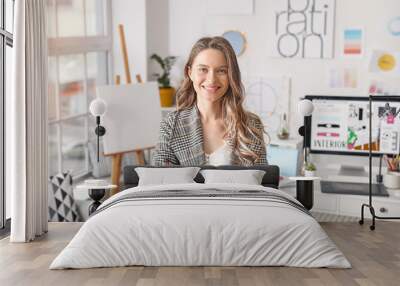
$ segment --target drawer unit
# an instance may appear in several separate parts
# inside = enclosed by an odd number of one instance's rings
[[[378,216],[391,217],[400,217],[400,204],[395,202],[391,202],[385,201],[376,200],[372,202],[375,210],[375,214]]]
[[[368,203],[368,197],[366,196],[360,196],[340,195],[338,205],[339,209],[339,213],[343,215],[353,216],[357,216],[360,217],[361,215],[361,205],[364,203]],[[368,213],[369,215],[369,210]]]
[[[330,195],[319,193],[315,193],[314,200],[314,204],[313,211],[329,213],[337,214],[338,212],[338,196],[334,195]]]
[[[339,210],[341,214],[361,217],[361,205],[364,203],[368,204],[368,197],[357,197],[341,196],[339,204]],[[392,217],[400,216],[400,199],[399,201],[387,199],[387,200],[383,199],[379,199],[373,198],[373,206],[375,210],[375,213],[377,216]],[[365,217],[369,218],[371,217],[370,213],[369,208],[365,208],[364,215],[365,213]]]

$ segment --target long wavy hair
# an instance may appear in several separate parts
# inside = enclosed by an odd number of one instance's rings
[[[243,106],[244,96],[244,87],[241,80],[241,74],[235,53],[232,47],[228,41],[222,37],[206,37],[202,38],[196,42],[191,51],[187,62],[184,69],[184,79],[176,94],[177,110],[192,108],[196,104],[197,96],[192,81],[189,76],[190,69],[197,55],[204,50],[209,49],[215,49],[221,51],[225,56],[227,62],[228,70],[229,87],[226,93],[220,100],[221,106],[221,116],[224,120],[225,133],[224,137],[232,149],[234,154],[240,163],[253,163],[258,159],[258,155],[249,148],[249,144],[255,140],[260,140],[264,143],[263,138],[264,129],[262,125],[256,128],[254,124],[248,124],[251,121],[261,122],[258,116],[245,110]]]

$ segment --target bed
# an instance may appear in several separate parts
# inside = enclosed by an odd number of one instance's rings
[[[278,189],[279,181],[279,169],[275,166],[258,166],[253,168],[266,171],[260,185],[229,183],[205,183],[200,173],[195,178],[193,183],[165,184],[140,186],[136,166],[127,166],[124,170],[124,190],[105,201],[81,228],[75,236],[50,265],[50,269],[109,267],[136,265],[153,266],[276,266],[350,268],[351,265],[309,212],[296,200]],[[239,167],[223,166],[219,169],[236,169]],[[216,168],[206,166],[201,169],[212,169]]]

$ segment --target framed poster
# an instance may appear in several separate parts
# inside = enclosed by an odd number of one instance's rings
[[[279,1],[271,1],[274,21],[273,23],[272,54],[273,57],[293,58],[317,58],[321,59],[334,57],[334,36],[335,14],[335,0],[281,0]]]

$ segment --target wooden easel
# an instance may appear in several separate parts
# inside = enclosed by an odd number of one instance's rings
[[[124,154],[127,153],[135,152],[137,163],[140,165],[144,165],[145,162],[144,157],[144,150],[148,150],[155,147],[150,147],[148,148],[131,150],[104,156],[112,156],[112,173],[111,171],[112,184],[119,186],[111,190],[111,196],[119,192],[120,181],[121,167],[122,159]],[[119,24],[118,26],[120,41],[123,57],[124,67],[126,78],[127,85],[132,83],[130,71],[129,66],[128,56],[125,38],[124,32],[124,28],[122,24]],[[115,84],[120,86],[121,82],[121,78],[120,75],[116,75]],[[139,84],[143,82],[140,74],[136,74],[136,79]]]

